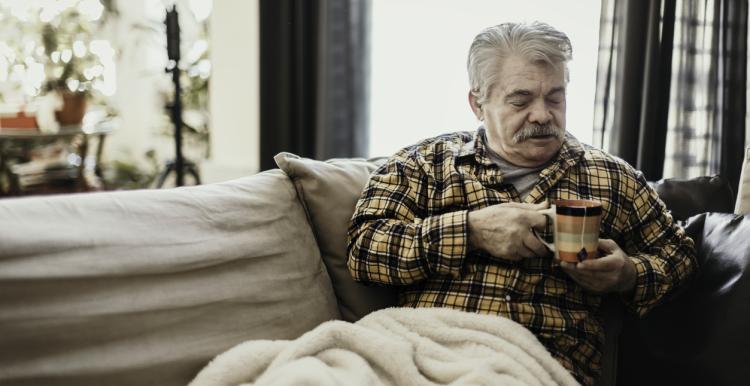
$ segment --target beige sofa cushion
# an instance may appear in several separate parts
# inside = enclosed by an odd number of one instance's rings
[[[305,215],[287,175],[277,170],[225,183],[168,190],[118,192],[0,200],[0,384],[57,385],[133,385],[137,384],[186,385],[213,356],[247,339],[292,339],[324,321],[340,317],[330,282]]]
[[[396,301],[396,292],[394,288],[369,286],[354,282],[347,268],[346,243],[347,229],[357,201],[369,178],[370,173],[377,167],[376,163],[361,159],[333,159],[325,162],[302,158],[290,153],[280,153],[274,158],[277,164],[293,181],[300,199],[304,205],[313,227],[325,263],[330,275],[343,320],[354,321],[375,310],[395,305]]]

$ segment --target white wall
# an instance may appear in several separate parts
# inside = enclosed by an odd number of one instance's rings
[[[528,0],[522,1],[500,0],[374,0],[372,10],[372,70],[369,156],[389,155],[401,148],[425,138],[453,131],[475,130],[479,123],[471,112],[467,95],[469,89],[466,61],[469,47],[474,37],[481,29],[504,22],[537,20],[549,23],[567,34],[573,44],[573,59],[570,64],[570,81],[567,91],[567,129],[584,142],[591,143],[593,128],[593,116],[600,8],[600,0],[559,1],[555,0]]]
[[[201,166],[202,176],[205,182],[215,182],[257,173],[259,168],[259,12],[257,0],[222,0],[214,2],[213,10],[210,21],[210,43],[212,70],[210,86],[211,136],[211,159]]]
[[[209,95],[210,104],[211,160],[201,160],[202,154],[191,154],[187,146],[182,147],[190,161],[199,162],[200,172],[204,183],[221,181],[256,173],[259,169],[259,21],[257,0],[214,0],[210,18],[209,47],[212,65]],[[165,37],[162,32],[133,30],[133,25],[148,23],[160,27],[166,8],[161,0],[129,0],[118,2],[120,20],[112,37],[121,51],[117,63],[117,91],[111,102],[119,112],[119,128],[107,138],[105,156],[109,160],[116,159],[134,163],[144,168],[149,168],[144,155],[148,150],[155,150],[161,166],[168,159],[174,158],[174,142],[168,131],[171,126],[163,110],[164,99],[171,96],[171,76],[163,71],[166,64]],[[191,24],[180,22],[183,41],[194,41],[196,32],[190,29]],[[187,13],[182,3],[181,18]]]
[[[116,65],[117,77],[117,91],[110,101],[118,112],[119,124],[116,131],[109,135],[106,142],[106,151],[104,156],[108,159],[116,159],[134,163],[143,167],[147,166],[144,155],[150,149],[156,150],[160,161],[174,157],[173,141],[170,137],[158,134],[160,128],[164,127],[163,98],[158,91],[165,88],[163,83],[171,84],[169,76],[163,70],[166,59],[166,51],[159,42],[165,38],[157,31],[144,31],[134,32],[132,24],[142,24],[149,19],[149,13],[158,11],[161,16],[165,9],[160,3],[157,10],[147,6],[148,0],[118,1],[119,19],[111,36],[103,36],[113,40],[112,44],[119,49]]]

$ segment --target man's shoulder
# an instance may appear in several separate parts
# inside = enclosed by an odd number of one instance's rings
[[[469,131],[458,131],[443,134],[422,140],[412,145],[404,147],[393,157],[410,159],[422,163],[431,163],[435,160],[458,155],[468,145],[472,144],[475,136],[475,132]]]
[[[582,144],[584,149],[583,160],[593,166],[605,164],[616,168],[624,172],[632,173],[637,171],[633,166],[623,159],[607,152],[599,148],[586,144]]]
[[[611,177],[614,173],[618,177],[630,180],[639,180],[644,179],[642,173],[625,160],[617,156],[611,154],[603,150],[587,144],[582,144],[584,151],[580,165],[581,168],[595,174],[605,174]]]

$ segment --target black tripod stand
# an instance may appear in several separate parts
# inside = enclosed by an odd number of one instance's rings
[[[175,185],[179,187],[184,185],[186,172],[193,178],[196,185],[200,184],[200,177],[196,165],[183,157],[182,150],[182,125],[183,127],[179,60],[180,62],[180,30],[176,5],[173,5],[171,9],[167,11],[165,21],[167,37],[167,47],[168,57],[170,61],[165,71],[172,74],[172,79],[174,86],[174,100],[169,106],[171,120],[174,126],[175,152],[175,159],[167,162],[164,169],[157,178],[156,187],[161,188],[171,173],[176,173]]]

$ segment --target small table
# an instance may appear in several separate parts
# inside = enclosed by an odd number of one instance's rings
[[[77,166],[76,191],[89,191],[89,186],[85,178],[86,160],[88,153],[90,139],[94,136],[98,140],[95,157],[96,163],[94,169],[95,174],[98,178],[102,177],[99,161],[102,155],[105,137],[115,129],[115,122],[111,120],[96,123],[68,126],[62,127],[57,133],[43,133],[37,130],[5,128],[0,128],[0,195],[18,195],[22,193],[12,173],[9,160],[20,157],[9,154],[13,143],[49,141],[57,139],[68,139],[72,142],[77,137],[83,138],[75,153],[81,158]]]

